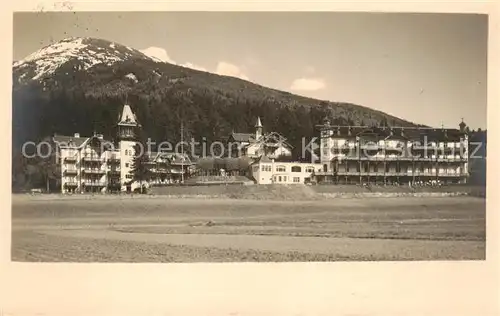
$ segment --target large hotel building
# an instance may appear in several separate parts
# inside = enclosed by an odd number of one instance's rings
[[[60,188],[62,193],[118,192],[134,190],[140,184],[134,181],[132,174],[134,155],[135,157],[136,132],[140,125],[129,105],[125,105],[118,119],[118,144],[104,139],[99,133],[89,137],[85,137],[76,132],[73,136],[66,136],[56,135],[51,138],[58,150],[58,162],[61,172]],[[173,152],[145,152],[148,156],[147,163],[150,175],[147,184],[165,184],[178,182],[191,171],[193,164],[187,155]]]
[[[320,134],[320,159],[309,163],[288,161],[279,161],[281,156],[291,157],[291,147],[283,136],[276,133],[262,134],[262,122],[258,118],[255,134],[233,133],[230,138],[244,149],[241,154],[252,159],[247,176],[257,184],[301,184],[309,182],[345,184],[363,184],[367,183],[390,184],[402,184],[438,181],[446,183],[464,183],[468,180],[469,161],[468,136],[464,122],[460,123],[460,129],[456,129],[351,126],[333,126],[327,118],[318,127]],[[90,137],[83,137],[78,134],[71,136],[53,136],[52,141],[57,145],[59,153],[58,160],[61,172],[61,193],[110,192],[129,191],[137,188],[137,183],[133,181],[132,171],[134,158],[135,134],[140,125],[129,105],[125,105],[118,119],[118,141],[116,145],[97,134]],[[195,172],[195,165],[188,155],[171,152],[150,152],[147,161],[149,173],[147,184],[166,184],[177,183]]]
[[[460,123],[460,129],[456,129],[413,127],[379,127],[357,126],[333,126],[327,118],[318,127],[321,135],[320,146],[320,158],[322,169],[314,175],[318,182],[323,182],[344,184],[355,183],[411,183],[439,181],[445,183],[466,183],[468,176],[468,138],[465,122]]]

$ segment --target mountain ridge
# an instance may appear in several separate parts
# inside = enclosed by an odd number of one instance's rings
[[[156,139],[177,138],[181,120],[185,121],[186,134],[195,138],[205,137],[210,140],[222,139],[233,130],[244,132],[252,131],[257,116],[262,116],[265,129],[283,133],[297,148],[302,137],[317,137],[316,124],[320,124],[324,116],[329,116],[333,124],[367,125],[418,126],[413,123],[374,109],[350,103],[319,100],[267,87],[235,77],[225,76],[158,61],[133,48],[102,39],[88,38],[69,38],[44,47],[23,59],[13,63],[13,133],[16,145],[28,140],[38,139],[57,132],[71,134],[75,132],[90,134],[96,130],[110,137],[115,137],[115,118],[126,100],[131,104],[144,126],[146,133]]]

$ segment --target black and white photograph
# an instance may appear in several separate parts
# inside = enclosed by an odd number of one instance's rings
[[[15,12],[13,16],[12,104],[12,169],[11,258],[12,262],[109,263],[169,263],[425,261],[486,260],[486,199],[488,15],[466,13],[354,12],[124,12]]]

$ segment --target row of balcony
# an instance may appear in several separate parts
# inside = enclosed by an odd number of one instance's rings
[[[99,187],[106,186],[121,186],[121,183],[118,181],[98,181],[82,180],[81,182],[73,181],[67,181],[63,184],[68,187],[76,187],[80,185],[89,186]]]
[[[437,177],[435,176],[442,177],[461,177],[468,176],[468,172],[457,172],[453,173],[449,172],[421,172],[417,171],[415,172],[407,171],[397,172],[393,171],[387,172],[368,172],[346,171],[338,171],[337,173],[320,171],[315,173],[315,175],[320,176],[330,176],[334,175],[343,176],[393,176],[419,176],[423,177],[430,176]]]
[[[82,173],[87,174],[112,174],[110,175],[116,174],[120,174],[120,170],[118,169],[112,170],[94,169],[82,168],[81,171]],[[64,170],[64,174],[67,175],[74,175],[78,174],[78,169],[70,168],[72,169],[68,169]]]
[[[67,181],[69,182],[65,182],[65,186],[68,187],[76,187],[80,185],[84,186],[95,187],[103,187],[108,186],[108,182],[102,181],[83,181],[79,182],[71,181]]]
[[[112,170],[94,169],[82,168],[81,171],[82,174],[97,175],[102,175],[107,174],[110,176],[119,176],[122,172],[118,169]],[[180,174],[182,173],[182,169],[162,168],[152,168],[151,167],[150,172],[162,174]],[[73,169],[68,169],[64,170],[64,175],[75,175],[79,174],[78,169],[75,169],[71,168]],[[186,169],[185,167],[184,172],[184,173],[188,171],[187,167]]]
[[[363,150],[376,151],[380,150],[393,151],[412,150],[416,151],[427,150],[450,151],[465,150],[464,146],[460,144],[456,144],[453,146],[446,146],[442,145],[432,144],[410,145],[412,144],[404,145],[376,144],[358,144],[356,143],[346,144],[339,146],[334,146],[336,145],[330,147],[323,143],[321,147],[328,147],[332,149],[336,149],[344,151],[349,150],[354,150],[358,149]]]
[[[84,162],[97,162],[102,163],[106,161],[107,163],[111,164],[115,164],[120,162],[120,158],[105,158],[97,156],[82,156],[81,159]],[[70,157],[65,157],[64,160],[66,162],[75,162],[79,159],[78,158],[77,156],[68,156]]]
[[[469,159],[466,157],[430,157],[408,156],[370,156],[357,155],[353,156],[334,156],[333,159],[340,160],[348,160],[353,161],[351,160],[372,161],[417,161],[450,162],[465,162]]]

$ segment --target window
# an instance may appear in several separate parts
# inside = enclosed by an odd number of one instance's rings
[[[369,172],[369,166],[370,165],[366,164],[364,166],[364,172]]]
[[[389,165],[386,165],[385,170],[385,172],[389,172],[390,170]]]
[[[299,183],[300,181],[300,177],[294,177],[293,180],[294,183]]]
[[[306,167],[306,172],[309,173],[313,173],[314,171],[314,167]]]
[[[378,166],[376,163],[374,166],[374,172],[378,172]]]
[[[273,171],[271,169],[271,165],[262,165],[261,167],[261,171],[265,172],[269,172]]]
[[[126,148],[125,150],[125,156],[129,155],[128,154],[128,150]]]
[[[360,164],[357,164],[356,167],[356,171],[359,172],[360,172]]]
[[[284,172],[286,171],[286,167],[282,165],[280,165],[276,167],[276,172]]]
[[[283,178],[283,182],[287,182],[287,176],[284,176]]]
[[[291,171],[294,172],[301,172],[301,167],[299,166],[292,166]]]
[[[281,182],[282,181],[282,177],[280,175],[278,178],[278,182]]]
[[[125,167],[129,168],[127,167],[129,167],[129,163],[125,163]]]

